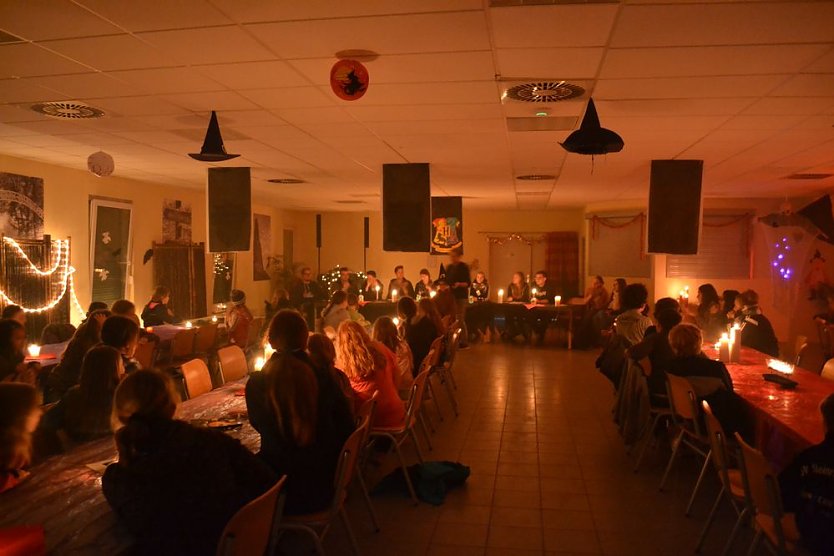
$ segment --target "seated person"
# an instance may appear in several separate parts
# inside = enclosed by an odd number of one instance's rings
[[[143,309],[141,316],[144,327],[155,326],[177,322],[172,311],[167,306],[170,301],[170,289],[164,286],[157,286],[148,304]]]
[[[76,329],[72,324],[66,323],[49,323],[42,331],[40,339],[40,344],[43,345],[64,343],[69,341],[75,333]]]
[[[530,303],[530,290],[528,285],[525,280],[524,273],[520,271],[513,273],[511,282],[507,287],[507,291],[505,299],[506,302],[513,302]]]
[[[230,294],[230,300],[227,306],[225,317],[225,322],[226,328],[230,342],[244,349],[248,344],[250,332],[250,326],[254,318],[250,310],[246,305],[246,297],[244,291],[237,289],[233,289]]]
[[[506,294],[504,301],[508,303],[530,303],[530,290],[523,272],[517,271],[512,275],[511,282],[507,287]],[[530,333],[526,318],[522,317],[522,313],[506,312],[505,329],[501,336],[504,341],[511,340],[520,335],[524,335],[525,341],[529,339]]]
[[[710,342],[715,342],[726,329],[727,322],[726,317],[722,312],[722,303],[715,288],[711,283],[699,285],[696,298],[697,306],[688,306],[688,311],[690,315],[703,332],[706,340]]]
[[[47,389],[45,399],[46,403],[56,402],[72,387],[78,384],[84,357],[89,350],[101,342],[101,328],[105,318],[98,318],[98,314],[105,315],[110,312],[105,310],[95,312],[82,323],[81,323],[61,356],[58,364],[47,377]]]
[[[614,281],[610,295],[610,300],[606,311],[612,316],[615,317],[623,310],[622,307],[621,300],[622,294],[628,284],[624,278],[616,278]]]
[[[323,328],[331,328],[337,331],[340,322],[352,320],[348,311],[348,294],[343,290],[337,290],[333,295],[329,303],[321,312],[322,324]]]
[[[413,358],[412,372],[416,376],[424,359],[428,354],[435,339],[442,334],[437,322],[424,310],[418,315],[418,307],[412,298],[403,298],[398,301],[397,310],[400,321],[400,334],[408,344]],[[423,297],[419,302],[432,301],[431,298]]]
[[[626,286],[620,298],[622,312],[614,319],[616,334],[622,337],[631,345],[636,345],[642,341],[646,331],[652,324],[651,319],[644,314],[647,308],[648,291],[644,284],[634,283]]]
[[[702,330],[693,324],[683,323],[675,326],[670,330],[668,338],[671,349],[675,356],[667,369],[670,374],[687,378],[692,385],[694,393],[697,397],[699,406],[701,400],[706,400],[727,434],[731,435],[738,431],[744,438],[750,438],[750,423],[745,403],[733,390],[732,379],[724,363],[707,358],[702,351],[703,339]]]
[[[313,303],[318,300],[326,299],[318,283],[313,279],[312,270],[308,267],[301,268],[301,278],[292,285],[289,292],[289,296],[290,304],[296,308],[301,308],[303,305]]]
[[[538,270],[534,276],[534,285],[531,291],[531,303],[538,305],[548,305],[554,303],[555,292],[552,287],[545,270]],[[539,312],[535,312],[531,314],[533,319],[532,324],[532,330],[537,339],[537,344],[542,345],[544,341],[544,337],[547,327],[551,320],[551,315]]]
[[[30,474],[24,470],[32,460],[32,436],[37,426],[41,416],[40,402],[37,392],[33,386],[20,383],[0,382],[0,494],[16,486]]]
[[[736,303],[740,295],[740,292],[736,290],[724,290],[722,293],[722,307],[721,312],[726,318],[728,324],[732,324],[735,319],[736,311],[740,310],[741,305],[736,306]]]
[[[676,299],[669,297],[666,297],[659,299],[655,302],[654,313],[655,320],[657,320],[657,315],[665,310],[670,309],[683,315],[680,304]],[[657,332],[656,326],[652,325],[645,331],[644,337],[647,337]]]
[[[131,373],[137,370],[141,369],[141,365],[133,358],[139,341],[139,327],[134,321],[126,317],[118,316],[114,315],[107,318],[102,325],[101,332],[101,340],[103,344],[116,348],[121,354],[125,373]]]
[[[397,363],[397,373],[395,377],[395,384],[402,399],[408,399],[413,382],[414,372],[414,359],[407,341],[399,336],[396,325],[390,317],[381,317],[373,324],[372,339],[385,346],[395,354]]]
[[[368,270],[366,273],[366,280],[359,293],[363,298],[363,302],[379,301],[383,300],[383,296],[382,285],[378,279],[376,272],[372,270]]]
[[[829,555],[834,553],[834,395],[830,395],[821,402],[820,407],[825,433],[825,438],[822,443],[809,447],[799,454],[790,465],[779,474],[779,486],[785,512],[794,513],[803,547],[810,549],[814,554]]]
[[[134,303],[129,300],[125,299],[121,299],[116,301],[115,301],[110,309],[111,314],[129,317],[131,318],[136,316],[136,307]],[[137,323],[138,325],[138,318]]]
[[[26,318],[26,314],[22,307],[15,305],[8,305],[3,309],[1,318],[13,320],[25,327],[27,319]]]
[[[358,304],[358,297],[354,294],[348,294],[347,299],[348,305],[347,309],[351,320],[360,323],[363,327],[367,328],[371,326],[371,323],[363,316],[359,310],[360,308]]]
[[[137,553],[161,555],[214,554],[221,534],[227,522],[240,508],[269,489],[278,478],[269,468],[235,439],[220,431],[196,427],[174,418],[179,401],[170,378],[159,371],[141,370],[126,376],[115,392],[113,416],[118,428],[115,437],[119,460],[108,466],[101,480],[103,495],[123,525],[132,533]]]
[[[490,288],[484,272],[482,271],[476,272],[474,281],[470,284],[470,297],[476,302],[487,301],[489,298]]]
[[[339,369],[335,367],[336,355],[335,347],[332,341],[326,334],[316,333],[309,336],[307,344],[307,349],[309,356],[313,368],[324,369],[329,371],[345,398],[350,401],[350,408],[353,409],[355,403],[354,394],[347,376]]]
[[[426,297],[430,297],[431,293],[434,289],[433,284],[429,270],[425,268],[420,270],[420,278],[415,287],[415,295],[419,298]]]
[[[404,267],[401,265],[397,265],[394,269],[395,277],[389,283],[386,298],[389,302],[392,298],[392,291],[396,291],[399,298],[400,297],[415,297],[414,287],[410,281],[405,278],[404,273]]]
[[[754,290],[747,290],[740,295],[742,308],[738,318],[741,325],[741,345],[756,350],[773,357],[779,357],[779,345],[772,324],[763,314],[759,306],[759,296]]]
[[[109,310],[107,303],[100,301],[92,301],[88,307],[85,318],[83,322],[88,318],[89,318],[92,313],[99,310]]]
[[[288,309],[292,307],[287,290],[281,287],[279,287],[274,290],[272,297],[269,301],[264,301],[265,309],[265,319],[268,323],[274,315],[279,311],[283,309]]]
[[[0,323],[0,382],[22,382],[35,386],[41,370],[40,366],[37,362],[26,363],[26,333],[24,327],[18,320],[10,319],[2,319]]]
[[[604,285],[604,279],[600,276],[595,276],[591,286],[585,291],[584,302],[586,311],[578,327],[576,338],[576,347],[589,348],[599,344],[602,330],[606,329],[610,322],[608,315],[606,311],[609,301],[609,295]]]
[[[349,268],[345,267],[340,267],[339,272],[340,274],[338,283],[336,285],[336,291],[343,291],[346,293],[353,293],[358,295],[359,289],[353,283],[352,277]]]
[[[666,373],[670,366],[674,355],[669,344],[668,336],[671,329],[682,321],[682,315],[678,310],[667,308],[655,313],[656,327],[656,334],[647,334],[641,342],[631,346],[627,351],[627,355],[632,359],[638,362],[648,357],[649,365],[643,365],[644,371],[648,373],[648,383],[650,394],[655,397],[666,397]]]
[[[124,368],[120,352],[111,346],[99,345],[89,350],[83,359],[79,384],[70,388],[57,404],[46,413],[43,422],[44,426],[55,431],[63,431],[73,442],[83,442],[111,434],[111,424],[112,404],[114,393],[124,374]]]

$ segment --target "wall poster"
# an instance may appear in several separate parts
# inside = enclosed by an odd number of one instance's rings
[[[42,178],[32,177],[10,173],[0,172],[0,233],[6,236],[17,239],[39,239],[43,237],[44,223],[44,184]]]
[[[186,244],[191,243],[192,237],[192,211],[190,203],[177,200],[163,199],[162,221],[163,231],[162,236],[164,242],[173,242]]]
[[[431,254],[446,254],[456,249],[463,251],[462,202],[462,197],[431,197],[431,217],[432,227]]]
[[[253,214],[254,232],[253,269],[253,280],[258,281],[269,280],[270,276],[269,271],[272,253],[271,215]]]

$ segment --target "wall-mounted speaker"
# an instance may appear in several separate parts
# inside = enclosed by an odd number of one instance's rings
[[[370,221],[369,217],[364,217],[364,247],[365,249],[369,248],[370,236],[369,221]]]

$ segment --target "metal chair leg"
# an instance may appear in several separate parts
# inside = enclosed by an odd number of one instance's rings
[[[432,384],[431,380],[431,376],[430,374],[426,382],[428,389],[428,391],[431,396],[432,400],[437,412],[439,418],[442,423],[444,420],[437,397]]]
[[[752,556],[755,554],[758,547],[762,539],[763,534],[759,529],[755,534],[750,546],[747,552],[747,556]]]
[[[416,506],[419,502],[419,499],[418,499],[409,475],[405,460],[400,449],[399,445],[393,436],[387,435],[392,441],[402,469],[409,492]]]
[[[722,552],[722,556],[726,556],[731,553],[731,550],[735,540],[741,528],[741,526],[747,518],[750,513],[750,507],[745,506],[739,515],[730,534],[726,544]]]
[[[652,441],[655,431],[660,419],[660,414],[656,414],[649,429],[648,434],[641,446],[633,471],[635,473],[637,473],[641,465],[647,449],[649,445]]]
[[[352,528],[349,521],[346,510],[343,506],[339,511],[339,515],[349,538],[350,543],[354,556],[362,556],[360,551]]]
[[[660,484],[659,489],[661,491],[663,491],[666,481],[670,472],[679,450],[682,442],[682,438],[684,433],[681,431],[674,442],[674,447],[671,455]]]
[[[695,549],[696,554],[700,552],[709,530],[713,522],[721,501],[725,494],[726,490],[724,486],[722,485],[709,514],[698,539]]]
[[[443,382],[445,386],[448,397],[454,413],[455,417],[459,416],[457,401],[454,392],[451,381],[445,380]]]
[[[366,507],[370,515],[372,524],[375,532],[380,532],[380,527],[374,507],[369,495],[368,489],[361,471],[357,469],[356,474]]]
[[[454,389],[457,390],[458,386],[457,388],[456,380],[453,372],[452,367],[450,364],[445,370],[447,371],[449,379]]]
[[[695,485],[685,512],[685,516],[689,517],[697,495],[699,491],[701,485],[706,474],[709,464],[711,456],[711,448],[706,456],[703,464],[697,481]]]
[[[419,462],[423,464],[424,460],[419,444],[418,438],[414,427],[409,429],[409,433],[417,455]]]

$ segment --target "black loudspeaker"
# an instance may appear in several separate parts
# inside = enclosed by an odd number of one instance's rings
[[[428,252],[430,247],[431,205],[429,163],[412,163],[410,164],[383,164],[383,183],[382,196],[383,218],[383,251]]]
[[[208,169],[208,228],[209,252],[249,251],[250,247],[252,214],[251,203],[251,190],[250,167],[220,167]]]
[[[364,247],[365,249],[369,248],[370,235],[369,224],[369,217],[364,217]]]
[[[321,249],[322,245],[322,214],[316,214],[316,247]]]
[[[651,164],[651,174],[649,198],[648,231],[648,252],[687,255],[697,254],[699,241],[701,217],[703,160],[653,160]]]

